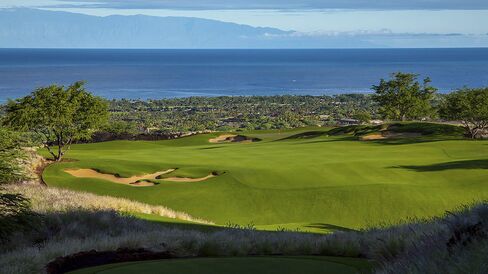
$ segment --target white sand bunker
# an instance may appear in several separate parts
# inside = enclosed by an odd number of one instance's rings
[[[259,139],[253,138],[247,137],[247,136],[231,134],[224,134],[217,137],[209,139],[209,142],[212,143],[225,143],[232,142],[249,143],[257,141]]]
[[[118,177],[112,174],[101,173],[93,169],[65,169],[64,171],[73,176],[80,178],[92,178],[105,180],[116,183],[129,185],[134,186],[154,186],[156,183],[149,181],[152,180],[159,180],[175,182],[198,182],[203,181],[216,176],[213,172],[205,177],[199,178],[171,177],[167,178],[160,178],[160,176],[170,173],[177,169],[169,169],[165,171],[158,172],[151,174],[147,174],[139,176],[133,176],[128,178]]]

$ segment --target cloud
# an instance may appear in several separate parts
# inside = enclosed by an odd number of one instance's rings
[[[60,8],[65,7],[101,8],[124,9],[164,9],[187,10],[242,10],[263,9],[284,10],[288,11],[295,10],[326,9],[343,9],[366,10],[469,10],[483,10],[488,9],[488,0],[373,0],[271,0],[136,0],[58,0],[59,4],[52,6]]]
[[[430,33],[426,32],[422,33],[408,33],[394,32],[389,29],[381,29],[379,30],[365,30],[343,31],[316,31],[308,32],[292,31],[284,33],[278,34],[267,34],[268,37],[294,37],[298,38],[302,37],[317,38],[345,37],[386,37],[409,37],[413,38],[432,37],[453,37],[470,36],[465,34],[457,33]],[[473,36],[477,35],[470,35]]]

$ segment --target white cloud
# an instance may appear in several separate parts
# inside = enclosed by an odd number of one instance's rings
[[[105,8],[128,9],[166,9],[189,10],[219,10],[252,9],[270,9],[293,10],[322,9],[342,9],[369,10],[373,9],[400,10],[452,9],[454,10],[463,9],[488,9],[488,1],[484,0],[373,0],[295,0],[56,0],[3,0],[1,1],[13,3],[17,6],[33,6],[54,5],[58,7],[81,6],[88,8]]]

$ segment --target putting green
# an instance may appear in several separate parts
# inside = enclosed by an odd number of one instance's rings
[[[349,258],[319,257],[304,257],[248,257],[226,258],[208,258],[186,259],[179,259],[139,262],[135,262],[107,265],[79,270],[69,273],[76,274],[91,274],[98,273],[102,274],[156,273],[189,274],[224,274],[233,273],[238,274],[242,273],[265,274],[300,274],[304,273],[311,274],[340,274],[369,273],[371,269],[369,263],[365,260]]]
[[[253,224],[259,228],[322,231],[341,229],[358,229],[373,225],[394,223],[415,217],[428,217],[442,214],[459,206],[488,198],[488,141],[480,141],[424,138],[372,141],[360,141],[350,136],[327,136],[322,128],[277,132],[256,132],[246,134],[262,140],[254,143],[209,143],[209,139],[221,134],[201,135],[166,141],[118,141],[101,143],[74,145],[66,157],[78,160],[51,165],[45,170],[43,177],[48,185],[126,198],[157,205],[163,205],[222,225],[233,223],[242,225]],[[177,168],[174,172],[162,176],[200,178],[214,172],[219,175],[200,182],[175,182],[156,180],[158,185],[138,188],[103,180],[70,176],[65,169],[91,169],[124,177],[154,173],[159,171]]]

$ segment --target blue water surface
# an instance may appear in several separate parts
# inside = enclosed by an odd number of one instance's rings
[[[141,50],[55,49],[0,49],[0,101],[24,96],[37,87],[53,83],[66,84],[79,80],[86,80],[88,89],[95,94],[110,98],[132,98],[151,99],[193,96],[303,94],[313,95],[369,92],[372,85],[396,71],[412,72],[431,77],[434,85],[444,92],[467,86],[473,87],[488,86],[488,49],[474,48],[470,49],[341,49],[293,50]]]

